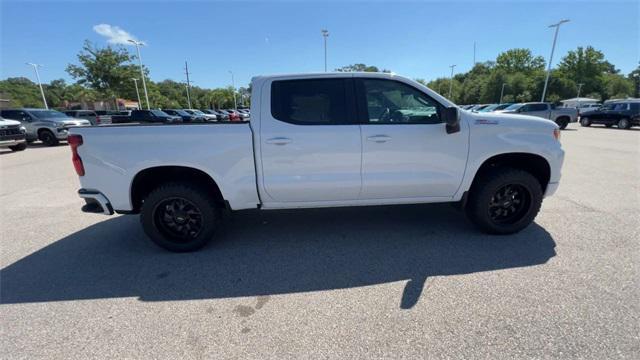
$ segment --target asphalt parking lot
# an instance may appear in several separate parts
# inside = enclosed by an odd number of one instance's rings
[[[76,195],[79,183],[71,165],[69,148],[65,145],[49,148],[37,145],[19,153],[0,151],[1,296],[1,358],[83,359],[90,358],[398,358],[637,358],[640,351],[640,243],[640,131],[598,127],[584,128],[572,124],[561,136],[567,154],[558,195],[546,200],[535,224],[515,236],[497,237],[480,234],[450,205],[428,205],[238,213],[229,218],[217,241],[198,253],[176,254],[160,250],[144,237],[137,216],[104,216],[80,213],[82,202]]]

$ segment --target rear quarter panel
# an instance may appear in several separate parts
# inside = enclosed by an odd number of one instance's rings
[[[255,208],[259,202],[257,194],[251,130],[247,124],[191,124],[187,125],[128,125],[79,128],[73,129],[71,133],[83,135],[83,144],[77,149],[85,168],[85,176],[80,177],[82,188],[101,191],[110,201],[114,209],[127,211],[132,209],[131,198],[131,184],[136,174],[145,169],[161,166],[183,166],[200,170],[207,174],[218,184],[223,196],[234,210],[239,209]]]

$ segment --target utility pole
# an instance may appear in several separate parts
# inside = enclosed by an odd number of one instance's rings
[[[187,61],[185,61],[185,65],[186,83],[186,91],[188,104],[188,108],[191,109],[190,94],[190,80],[189,76],[190,74],[188,70],[188,65]]]
[[[138,110],[142,109],[141,108],[141,101],[138,87],[137,80],[139,79],[135,78],[132,78],[132,79],[134,82],[137,96],[138,104]]]
[[[473,67],[475,67],[476,61],[476,43],[474,40],[473,47]]]
[[[582,83],[580,83],[576,85],[578,85],[577,98],[577,109],[580,109],[580,97],[581,89],[584,84]]]
[[[502,86],[501,92],[500,99],[499,103],[502,104],[503,97],[504,91],[504,89],[506,85],[506,83],[503,83]]]
[[[237,109],[237,102],[235,85],[234,76],[233,72],[231,70],[227,71],[231,74],[232,86],[233,90],[234,108],[236,111]]]
[[[148,95],[143,67],[140,52],[139,46],[144,44],[143,42],[134,40],[129,38],[128,42],[133,43],[136,47],[139,62],[140,72],[142,79],[143,86],[147,105],[147,110],[150,110],[150,104],[149,100]]]
[[[564,19],[555,24],[549,25],[549,29],[555,27],[555,33],[550,56],[548,64],[548,67],[544,85],[541,100],[541,102],[544,102],[548,84],[552,64],[553,56],[557,40],[559,29],[562,24],[571,21],[568,19]]]
[[[37,80],[40,90],[43,102],[45,109],[48,109],[48,107],[43,89],[39,75],[39,74],[38,68],[43,66],[42,65],[33,63],[26,63],[26,64],[31,66],[34,68]]]
[[[328,30],[324,29],[322,29],[321,32],[324,39],[324,72],[327,72],[327,39],[329,35],[329,34]]]
[[[452,96],[453,80],[454,69],[456,65],[454,65],[456,64],[448,66],[451,68],[450,86],[448,99],[449,98],[450,100]]]

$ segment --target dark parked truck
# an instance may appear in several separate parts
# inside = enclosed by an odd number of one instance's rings
[[[540,117],[554,121],[561,129],[565,129],[570,122],[577,122],[578,116],[578,110],[574,108],[557,108],[550,103],[536,102],[532,102],[530,103],[526,103],[514,104],[502,110],[496,112],[511,114],[519,114]]]
[[[182,117],[168,114],[160,110],[133,110],[130,115],[114,115],[111,117],[112,123],[116,124],[117,123],[179,123],[183,122]]]
[[[628,99],[609,103],[596,110],[588,111],[583,112],[580,117],[580,126],[587,127],[593,124],[602,124],[608,127],[616,126],[621,129],[628,129],[634,126],[640,126],[640,99]]]

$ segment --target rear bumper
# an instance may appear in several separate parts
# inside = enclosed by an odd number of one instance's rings
[[[89,213],[98,213],[106,215],[111,215],[115,213],[112,206],[108,199],[101,193],[99,191],[83,189],[78,190],[78,195],[85,200],[86,204],[82,206],[81,211]]]

